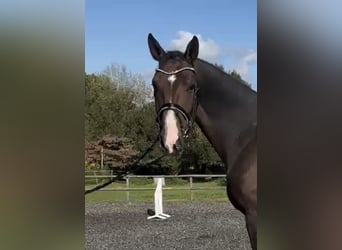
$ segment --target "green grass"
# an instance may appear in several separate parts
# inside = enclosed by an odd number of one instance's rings
[[[227,197],[225,187],[222,180],[218,179],[210,182],[193,182],[193,188],[201,187],[199,188],[223,188],[220,190],[192,190],[192,196],[193,200],[220,201],[227,201]],[[153,202],[155,185],[152,179],[140,178],[131,178],[129,185],[130,188],[151,188],[154,190],[134,191],[129,191],[129,202]],[[103,191],[99,190],[86,196],[85,199],[86,202],[100,202],[104,201],[115,202],[127,202],[127,191]],[[191,190],[169,190],[163,189],[163,201],[191,201]],[[166,178],[164,188],[189,188],[190,186],[189,181],[177,178]],[[113,183],[106,187],[108,188],[126,188],[126,184],[124,181],[119,183]],[[87,189],[95,186],[93,185],[87,185]]]

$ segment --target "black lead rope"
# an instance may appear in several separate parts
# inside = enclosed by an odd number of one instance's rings
[[[102,184],[98,185],[91,189],[85,191],[85,195],[89,194],[105,187],[109,185],[115,181],[120,179],[127,175],[127,174],[131,169],[133,167],[137,165],[153,148],[158,141],[159,139],[159,135],[158,135],[155,140],[145,151],[133,164],[129,165],[129,166],[123,174],[120,174],[114,177],[112,176],[109,181],[106,182]],[[155,159],[151,161],[153,162],[162,158],[165,155],[163,155]],[[135,169],[136,170],[139,168]]]

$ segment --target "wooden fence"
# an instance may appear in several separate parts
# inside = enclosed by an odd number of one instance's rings
[[[226,175],[221,175],[209,174],[203,175],[195,174],[190,175],[129,175],[125,176],[126,183],[126,187],[115,188],[107,187],[98,191],[126,191],[126,201],[130,203],[130,192],[144,191],[151,190],[155,190],[155,188],[144,188],[130,187],[130,179],[137,178],[185,178],[189,180],[189,186],[181,187],[171,187],[163,186],[163,190],[185,190],[190,191],[190,200],[193,200],[193,191],[204,190],[202,191],[215,190],[226,190],[226,186],[210,187],[193,187],[193,178],[226,178]],[[85,179],[95,179],[96,184],[100,184],[102,182],[101,179],[107,179],[112,177],[116,177],[116,175],[110,175],[108,170],[101,170],[97,171],[86,171]],[[92,173],[92,175],[88,174]]]

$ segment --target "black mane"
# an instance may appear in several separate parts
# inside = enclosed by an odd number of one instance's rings
[[[205,64],[210,67],[211,67],[212,70],[215,71],[219,72],[220,74],[225,76],[231,79],[233,81],[231,82],[237,83],[241,85],[245,88],[246,88],[250,91],[254,92],[256,94],[257,92],[245,84],[233,78],[230,74],[213,64],[202,59],[199,58],[196,60],[204,64]]]
[[[197,58],[195,62],[195,65],[197,61],[199,64],[203,64],[209,67],[209,70],[221,75],[223,77],[229,78],[229,84],[231,84],[239,86],[244,86],[241,88],[244,88],[251,92],[256,93],[254,94],[258,93],[250,87],[243,83],[235,79],[228,73],[211,63],[199,58]],[[162,65],[169,60],[185,60],[184,53],[178,51],[172,50],[174,51],[167,51],[163,57],[160,61],[161,66]]]

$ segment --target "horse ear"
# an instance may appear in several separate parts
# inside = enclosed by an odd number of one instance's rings
[[[153,36],[151,33],[149,33],[148,38],[148,44],[150,51],[150,52],[152,56],[155,60],[159,61],[165,53],[164,49],[162,48],[158,42]]]
[[[195,35],[190,42],[188,44],[186,50],[184,54],[185,58],[190,62],[193,63],[195,59],[197,59],[199,51],[199,42],[197,37]]]

